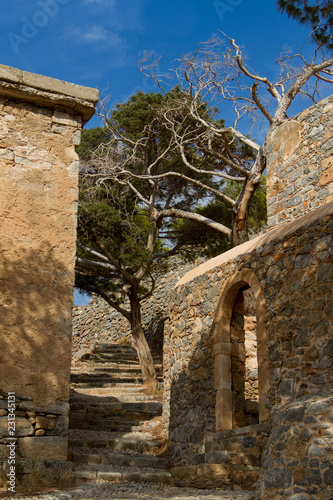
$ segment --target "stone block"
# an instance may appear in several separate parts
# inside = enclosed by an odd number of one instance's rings
[[[286,413],[285,418],[286,423],[287,422],[296,422],[303,421],[305,412],[305,406],[299,406],[297,407],[290,408]]]
[[[72,476],[73,466],[72,462],[68,461],[56,460],[46,460],[45,463],[46,468],[50,471],[52,471],[53,476],[57,481],[66,480],[70,479]]]
[[[209,464],[214,464],[229,463],[230,459],[230,453],[227,451],[215,451],[206,455],[206,463]]]
[[[52,436],[67,436],[68,432],[69,420],[68,416],[59,416],[58,418],[54,419],[53,420],[51,425],[48,425],[47,429],[46,434]]]
[[[233,485],[236,490],[235,486],[242,489],[247,490],[254,490],[259,476],[259,468],[252,470],[250,468],[246,469],[231,470],[230,474],[230,478]]]
[[[205,454],[191,454],[187,456],[187,461],[189,465],[200,465],[205,463],[205,458],[206,458]],[[207,449],[207,446],[206,447]]]
[[[64,125],[71,126],[76,128],[78,125],[77,121],[73,118],[73,116],[67,113],[61,112],[57,110],[55,110],[52,118],[52,122],[62,125]]]
[[[68,443],[66,437],[52,436],[45,436],[39,437],[26,437],[19,440],[18,451],[20,457],[34,459],[38,456],[38,460],[54,460],[67,461],[67,455]]]
[[[26,436],[31,435],[34,433],[34,429],[30,422],[26,419],[21,417],[17,417],[13,422],[15,422],[15,436]],[[8,425],[8,421],[7,417],[0,417],[0,435],[5,436],[9,436],[11,435],[9,431]]]
[[[324,475],[324,482],[329,485],[333,485],[333,466],[332,466],[325,470]]]
[[[37,415],[35,418],[36,422],[35,428],[38,429],[47,429],[48,425],[48,419],[45,417]]]
[[[264,484],[267,489],[286,489],[290,487],[292,483],[292,470],[288,468],[271,468],[264,476]]]
[[[21,410],[32,411],[40,413],[50,414],[63,415],[68,415],[69,411],[69,403],[65,402],[56,402],[47,406],[43,407],[36,407],[32,401],[22,401],[21,403],[20,401],[18,408]]]
[[[257,446],[257,439],[256,437],[246,436],[242,438],[242,448],[244,449],[253,448]]]
[[[294,475],[294,481],[296,485],[300,486],[304,486],[321,485],[322,483],[321,473],[320,470],[316,469],[304,468],[299,468],[295,470]]]
[[[170,470],[171,476],[177,481],[181,480],[186,479],[194,475],[196,468],[195,466],[186,466],[182,467],[175,467]]]
[[[35,432],[35,436],[44,436],[46,434],[46,430],[41,428],[41,429],[36,430]]]
[[[204,465],[199,465],[197,468],[197,476],[202,476],[212,478],[213,480],[220,479],[224,479],[229,478],[230,470],[230,466],[226,464],[202,464]]]

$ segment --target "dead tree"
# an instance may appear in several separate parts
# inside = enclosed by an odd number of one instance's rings
[[[257,74],[247,66],[244,55],[234,39],[225,36],[221,39],[215,36],[205,43],[201,43],[195,53],[183,56],[173,71],[174,75],[183,95],[161,113],[160,118],[172,133],[174,147],[178,147],[184,163],[188,169],[188,176],[194,180],[199,170],[185,151],[190,148],[198,154],[205,155],[218,161],[218,165],[210,175],[226,177],[242,184],[238,198],[229,201],[233,214],[233,224],[230,232],[231,244],[235,246],[247,240],[247,216],[250,202],[261,181],[266,165],[266,141],[260,146],[238,130],[241,119],[246,116],[255,121],[263,117],[269,125],[266,137],[272,133],[282,122],[288,119],[288,109],[297,95],[302,94],[315,103],[321,98],[319,84],[326,83],[333,83],[332,58],[325,58],[325,54],[320,45],[316,48],[312,61],[307,62],[301,54],[289,55],[281,55],[277,61],[280,68],[280,77],[274,82]],[[236,116],[233,126],[220,126],[202,114],[202,103],[207,100],[212,106],[228,102],[232,103]],[[141,71],[155,80],[161,90],[165,92],[165,79],[156,72],[159,60],[151,54],[144,54],[140,62]],[[250,162],[239,154],[235,155],[235,140],[254,151],[254,161]],[[178,216],[177,212],[169,210],[156,213],[156,219],[165,216]],[[149,172],[145,172],[144,177],[154,179],[154,165],[150,165]],[[170,176],[175,175],[169,171]]]

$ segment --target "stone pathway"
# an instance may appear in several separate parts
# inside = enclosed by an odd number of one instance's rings
[[[135,499],[140,500],[215,500],[253,500],[253,493],[216,490],[199,490],[188,488],[180,488],[162,485],[153,485],[129,483],[117,484],[91,484],[87,483],[71,489],[67,491],[56,491],[32,495],[32,496],[17,495],[9,498],[18,498],[21,500],[74,500],[78,499],[85,500],[107,499],[116,500],[131,500]]]
[[[163,445],[162,426],[161,422],[162,404],[161,395],[149,395],[142,383],[140,366],[135,352],[130,346],[114,344],[100,344],[89,360],[78,364],[72,370],[72,390],[70,400],[70,420],[69,443],[70,457],[74,465],[74,475],[77,479],[90,480],[141,482],[171,484],[171,476],[168,470],[168,460],[158,456]],[[155,357],[155,364],[160,380],[162,375],[161,360]]]
[[[140,367],[136,354],[129,346],[114,344],[100,344],[89,360],[77,363],[72,370],[71,382],[69,446],[70,456],[74,466],[74,476],[80,485],[67,490],[35,494],[31,496],[14,495],[22,500],[63,500],[108,498],[115,500],[155,500],[159,499],[186,500],[251,500],[254,493],[217,490],[202,490],[174,487],[169,469],[168,459],[162,456],[165,443],[163,437],[161,420],[162,408],[162,395],[150,396],[142,383]],[[162,380],[162,361],[155,357],[155,364],[159,378]]]

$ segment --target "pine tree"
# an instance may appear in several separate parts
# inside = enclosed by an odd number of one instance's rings
[[[302,24],[310,25],[313,31],[313,38],[316,43],[321,43],[326,47],[331,50],[333,49],[333,2],[329,0],[278,0],[278,9],[286,14],[293,19],[297,20]]]

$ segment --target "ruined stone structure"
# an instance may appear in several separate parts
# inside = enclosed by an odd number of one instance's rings
[[[110,306],[100,297],[94,295],[87,306],[74,306],[73,313],[72,353],[74,359],[79,359],[93,351],[97,343],[113,343],[121,341],[123,343],[130,342],[131,333],[128,321]],[[196,263],[183,261],[180,257],[173,257],[168,263],[168,271],[156,277],[156,287],[152,296],[142,303],[142,321],[146,337],[153,352],[161,354],[163,349],[163,339],[164,323],[169,313],[169,303],[171,296],[174,292],[174,287],[180,278],[200,263],[200,259],[196,259]]]
[[[171,306],[170,319],[166,326],[164,346],[164,399],[163,422],[169,437],[169,448],[174,462],[173,477],[177,483],[200,486],[224,486],[256,490],[256,499],[324,500],[333,497],[333,373],[332,369],[333,351],[332,329],[333,237],[333,185],[332,164],[333,142],[333,97],[324,100],[281,126],[268,141],[268,198],[270,231],[203,264],[183,277],[177,284]],[[252,338],[256,329],[258,371],[247,366],[247,342],[245,331],[250,329]]]
[[[0,298],[0,364],[1,370],[0,393],[0,464],[7,462],[9,454],[8,441],[13,444],[13,453],[21,468],[15,472],[23,473],[51,466],[51,461],[67,462],[67,441],[69,384],[71,353],[71,321],[73,294],[77,204],[78,194],[78,159],[74,147],[79,144],[82,125],[93,115],[98,96],[98,91],[0,65],[0,206],[1,247]],[[15,428],[8,423],[15,412]]]
[[[304,111],[294,118],[277,128],[270,139],[269,153],[267,158],[268,214],[268,227],[271,229],[283,223],[305,214],[324,204],[333,200],[333,187],[332,183],[333,171],[332,149],[333,145],[332,116],[333,102],[332,96]]]
[[[268,192],[269,232],[203,264],[181,278],[173,294],[164,339],[164,396],[163,421],[174,466],[172,470],[174,481],[179,484],[253,489],[257,499],[327,500],[333,497],[333,417],[332,372],[333,192],[332,158],[333,146],[333,100],[332,96],[280,126],[268,140]],[[98,91],[0,66],[1,271],[0,276],[1,379],[0,386],[0,465],[8,463],[9,453],[20,465],[18,475],[36,471],[57,474],[66,469],[71,333],[75,246],[78,162],[74,147],[79,143],[81,126],[92,116],[98,97]],[[147,303],[147,314],[154,319],[155,308]],[[15,413],[15,432],[11,422]]]

